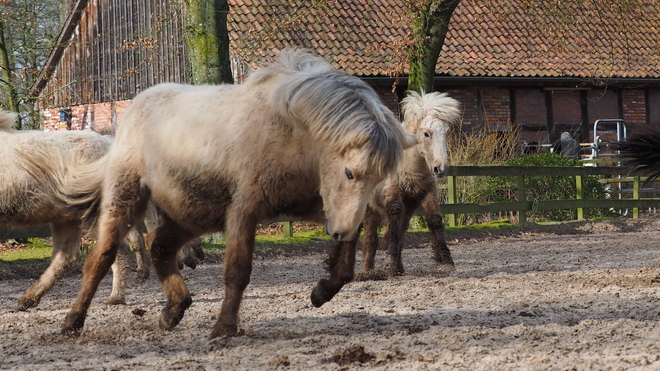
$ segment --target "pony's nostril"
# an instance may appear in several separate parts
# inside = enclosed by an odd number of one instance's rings
[[[435,175],[438,175],[442,173],[441,169],[439,168],[441,167],[437,167],[437,166],[433,168],[433,171]]]
[[[339,241],[341,239],[341,235],[337,232],[336,232],[332,234],[332,238],[337,241]]]

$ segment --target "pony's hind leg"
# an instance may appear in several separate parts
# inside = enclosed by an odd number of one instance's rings
[[[28,288],[28,289],[17,302],[15,309],[23,311],[38,305],[43,295],[53,287],[55,283],[67,273],[76,261],[79,255],[80,247],[81,228],[79,221],[70,221],[59,223],[51,223],[51,228],[53,243],[53,249],[51,263],[48,268],[41,276],[38,281]]]
[[[358,232],[353,240],[341,242],[336,240],[329,251],[329,255],[326,261],[327,269],[330,275],[329,279],[321,279],[311,293],[311,299],[312,303],[315,307],[319,307],[333,298],[345,284],[353,280],[355,264],[356,246],[359,239],[359,229]]]
[[[367,207],[363,220],[364,234],[362,250],[363,259],[362,266],[362,272],[365,273],[375,268],[375,256],[378,245],[378,228],[381,224],[382,220],[379,214],[370,207]]]
[[[439,207],[437,196],[437,192],[429,192],[422,202],[421,206],[424,212],[427,226],[432,237],[432,247],[434,254],[434,258],[438,263],[443,271],[449,272],[455,270],[455,265],[446,241],[443,222]]]
[[[388,222],[387,230],[384,237],[386,251],[389,257],[390,263],[389,271],[391,276],[400,275],[404,273],[400,255],[403,236],[406,231],[407,224],[405,208],[402,201],[398,199],[388,202],[385,206]]]
[[[151,259],[147,251],[143,233],[143,228],[139,228],[138,226],[134,226],[130,231],[128,235],[128,239],[132,248],[132,250],[135,254],[137,269],[136,267],[137,279],[138,282],[145,282],[149,277],[151,265]]]
[[[166,215],[162,214],[162,224],[149,233],[148,237],[154,269],[161,284],[167,300],[167,305],[163,308],[159,322],[160,327],[166,330],[174,328],[182,319],[186,309],[192,304],[192,298],[179,271],[177,260],[177,252],[183,244],[194,237],[193,233],[185,229]]]
[[[251,275],[255,236],[257,221],[250,215],[234,206],[228,211],[226,216],[227,224],[226,232],[227,244],[224,260],[225,297],[222,303],[220,314],[210,335],[210,339],[221,336],[234,336],[238,334],[238,313],[244,290],[249,283]]]
[[[106,303],[112,305],[126,305],[126,289],[129,266],[129,256],[130,250],[127,244],[123,241],[118,249],[115,261],[111,266],[113,277],[111,295]]]
[[[75,303],[66,317],[61,332],[67,335],[77,335],[83,327],[87,311],[101,280],[105,277],[114,261],[119,247],[123,243],[130,225],[134,224],[136,216],[141,215],[148,199],[148,191],[141,188],[139,176],[129,170],[117,177],[118,181],[112,184],[112,188],[105,188],[99,225],[99,231],[97,244],[84,263],[82,285]]]

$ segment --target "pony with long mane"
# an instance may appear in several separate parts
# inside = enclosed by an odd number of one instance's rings
[[[354,241],[369,198],[375,186],[397,167],[405,149],[416,143],[366,83],[335,69],[326,61],[307,50],[284,49],[277,62],[257,71],[239,85],[197,86],[163,84],[148,89],[136,96],[117,132],[116,140],[108,154],[95,163],[72,169],[60,192],[63,201],[90,208],[88,217],[100,211],[98,243],[85,262],[82,286],[77,299],[63,325],[62,333],[75,335],[83,328],[86,313],[100,281],[106,275],[128,226],[139,222],[150,198],[162,211],[162,224],[149,235],[153,264],[167,299],[159,320],[161,328],[170,329],[179,323],[192,300],[175,262],[176,251],[187,241],[206,232],[225,231],[227,245],[224,260],[225,299],[210,336],[236,335],[238,330],[237,316],[243,293],[250,279],[257,223],[282,215],[324,223],[329,234],[337,241]],[[330,277],[319,282],[311,297],[315,305],[328,300],[354,275],[355,247],[342,247],[330,252]]]
[[[89,131],[64,131],[58,132],[18,131],[11,128],[17,114],[0,110],[0,180],[0,225],[17,229],[50,224],[53,246],[52,257],[50,265],[37,281],[28,288],[15,305],[15,310],[25,310],[37,306],[42,298],[70,269],[79,256],[80,238],[84,230],[81,224],[82,211],[76,207],[62,203],[50,190],[61,186],[60,180],[68,173],[67,169],[69,164],[78,163],[86,164],[102,157],[109,149],[113,138]],[[128,270],[128,259],[126,246],[122,245],[121,253],[112,268],[113,272],[113,287],[108,303],[115,304],[125,303],[125,289]],[[38,169],[47,163],[50,168],[33,177],[36,163]],[[147,257],[137,254],[138,262]],[[26,166],[29,158],[31,171]]]
[[[389,259],[389,275],[399,275],[405,273],[401,255],[404,246],[405,234],[409,226],[409,221],[417,209],[421,207],[432,239],[431,245],[435,259],[443,270],[450,271],[456,269],[445,239],[443,222],[440,212],[437,179],[445,173],[449,165],[447,149],[447,135],[451,125],[460,118],[460,103],[446,94],[435,92],[421,95],[413,91],[401,101],[405,130],[414,136],[420,144],[404,152],[404,159],[398,167],[396,174],[392,174],[377,186],[368,205],[363,222],[364,232],[362,273],[374,270],[376,250],[378,246],[378,228],[386,224],[387,228],[384,238],[384,243]]]

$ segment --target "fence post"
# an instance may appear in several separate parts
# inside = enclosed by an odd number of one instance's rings
[[[576,199],[581,200],[583,199],[583,178],[580,174],[575,176],[576,186]],[[582,208],[577,208],[577,219],[579,220],[583,220],[584,218],[584,209]]]
[[[456,176],[447,176],[447,204],[456,204]],[[456,214],[448,214],[448,222],[449,226],[454,227],[456,226]]]
[[[633,187],[633,199],[635,200],[639,200],[640,198],[640,178],[639,174],[634,176]],[[633,208],[633,219],[638,219],[639,217],[639,208]]]
[[[282,221],[283,227],[283,229],[284,237],[287,238],[293,237],[293,222],[291,221],[284,221],[283,223]]]
[[[524,178],[524,174],[523,176],[522,174],[517,176],[518,190],[518,195],[519,201],[523,202],[526,201],[526,190]],[[526,223],[526,211],[524,210],[519,210],[519,219],[518,224],[522,224]]]

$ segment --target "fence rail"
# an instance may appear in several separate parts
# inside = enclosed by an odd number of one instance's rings
[[[526,223],[526,211],[561,209],[577,209],[577,219],[584,219],[584,208],[627,208],[633,210],[633,218],[639,218],[639,208],[660,208],[660,198],[640,198],[640,184],[644,179],[637,176],[628,177],[631,169],[624,167],[542,167],[520,166],[455,166],[450,168],[447,174],[447,203],[443,204],[441,208],[442,213],[446,215],[449,226],[456,226],[456,218],[457,214],[504,212],[518,212],[519,218],[519,223]],[[517,176],[517,189],[519,195],[523,195],[523,199],[518,201],[498,202],[486,204],[475,204],[457,203],[457,198],[456,178],[463,176]],[[574,176],[576,184],[576,198],[563,200],[524,200],[525,190],[525,176]],[[611,179],[605,180],[609,182],[633,182],[632,198],[626,199],[583,199],[583,177],[588,175],[605,176],[626,176],[625,178]],[[0,228],[0,241],[11,238],[50,237],[50,230],[48,226],[21,230]],[[289,217],[283,216],[274,221],[284,222],[284,236],[293,236],[293,227]]]

